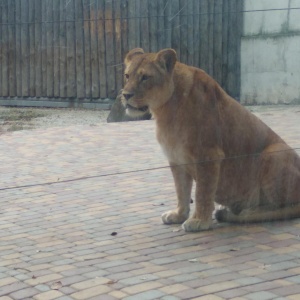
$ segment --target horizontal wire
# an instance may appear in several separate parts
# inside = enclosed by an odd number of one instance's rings
[[[71,20],[60,20],[32,22],[27,22],[7,23],[9,22],[4,23],[0,23],[0,26],[6,25],[4,26],[26,25],[39,24],[62,23],[72,23],[89,22],[102,21],[125,20],[135,19],[158,18],[164,18],[167,16],[163,15],[158,15],[150,16],[152,15],[148,16],[140,16],[126,17],[104,18],[87,19]],[[234,14],[245,13],[262,12],[277,11],[300,10],[300,7],[295,7],[293,8],[280,8],[270,9],[248,10],[237,11],[217,12],[206,13],[192,14],[180,14],[183,8],[180,10],[175,14],[168,19],[169,23],[170,22],[177,17],[203,16],[204,15],[213,15]]]
[[[40,186],[47,186],[57,184],[67,183],[85,180],[97,178],[106,177],[136,173],[141,172],[152,171],[170,168],[177,167],[182,167],[190,165],[210,163],[212,162],[228,160],[251,157],[262,155],[268,155],[276,153],[291,151],[300,150],[300,146],[299,148],[290,148],[292,149],[274,151],[266,153],[267,154],[259,153],[247,154],[222,158],[213,159],[209,160],[205,160],[194,163],[178,164],[178,165],[155,167],[151,168],[126,171],[111,173],[95,175],[63,180],[60,181],[31,184],[4,188],[0,188],[0,191],[12,190],[17,189],[28,188]]]

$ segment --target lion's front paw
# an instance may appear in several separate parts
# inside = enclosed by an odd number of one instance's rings
[[[187,219],[182,225],[183,229],[187,232],[196,232],[210,229],[212,226],[212,220],[206,221],[201,221],[200,219],[192,218]]]
[[[188,214],[180,214],[175,210],[171,211],[169,211],[163,214],[162,215],[162,220],[164,224],[180,224],[184,222],[188,217]]]

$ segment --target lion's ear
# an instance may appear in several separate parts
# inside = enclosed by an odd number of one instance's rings
[[[157,54],[156,60],[163,68],[167,70],[167,72],[171,73],[173,70],[177,60],[177,55],[175,50],[171,49],[166,49],[159,51]]]
[[[128,65],[130,63],[134,56],[144,54],[144,50],[140,48],[135,48],[128,52],[125,58],[125,64]]]

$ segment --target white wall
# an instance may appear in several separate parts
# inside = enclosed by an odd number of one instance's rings
[[[260,12],[244,12],[244,19],[243,35],[241,47],[241,102],[245,104],[266,104],[289,103],[300,103],[300,10],[291,10]],[[285,8],[300,8],[300,0],[244,0],[244,11]]]

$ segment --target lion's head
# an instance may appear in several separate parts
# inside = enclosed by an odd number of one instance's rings
[[[176,52],[172,49],[164,49],[157,53],[145,53],[141,48],[137,48],[130,51],[125,58],[125,84],[122,95],[122,100],[123,104],[126,108],[126,113],[131,116],[138,117],[144,114],[149,110],[152,111],[158,108],[166,102],[171,96],[174,90],[173,77],[173,72],[177,59]]]

